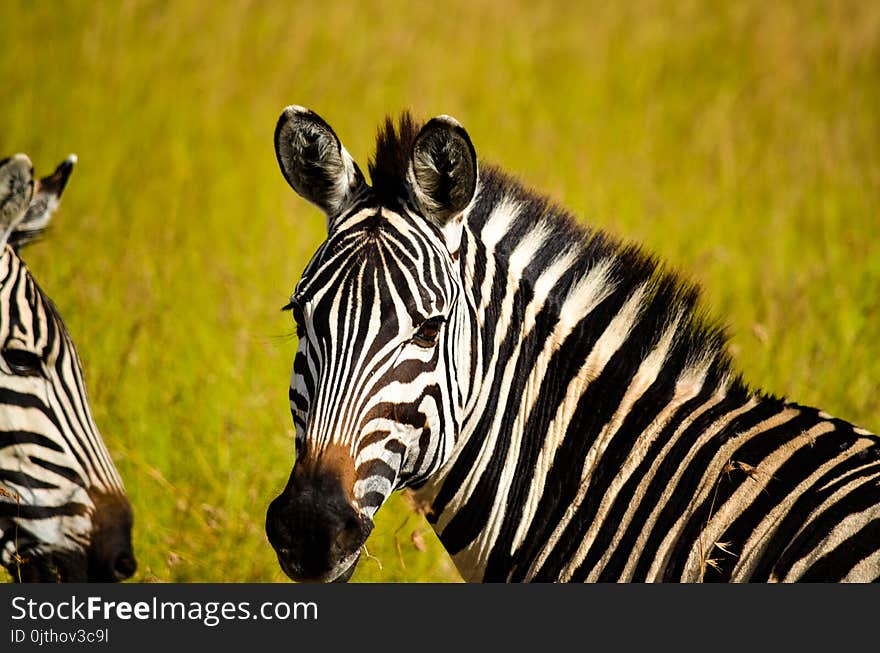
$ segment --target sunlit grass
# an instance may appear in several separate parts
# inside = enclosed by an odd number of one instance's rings
[[[323,218],[289,189],[277,169],[270,136],[281,107],[294,102],[321,112],[364,168],[383,115],[409,107],[420,117],[451,113],[467,127],[482,158],[501,164],[594,224],[641,243],[704,286],[708,309],[729,324],[735,358],[751,383],[876,429],[880,428],[880,155],[880,4],[863,2],[707,3],[539,3],[490,1],[454,3],[321,3],[1,2],[0,155],[24,150],[44,172],[72,151],[80,157],[52,234],[26,253],[29,266],[60,308],[81,352],[97,421],[126,482],[136,513],[137,581],[284,581],[263,531],[265,507],[285,483],[293,457],[287,386],[295,344],[290,316],[279,311],[324,232]],[[355,580],[453,580],[458,577],[424,521],[397,498],[382,510]]]

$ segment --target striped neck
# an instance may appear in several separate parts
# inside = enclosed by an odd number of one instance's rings
[[[719,402],[731,393],[740,398],[748,394],[730,370],[722,330],[705,322],[697,312],[697,290],[660,267],[656,261],[599,233],[580,228],[566,212],[531,194],[498,171],[482,171],[480,191],[468,216],[459,260],[467,296],[470,327],[477,352],[470,357],[467,373],[474,382],[465,398],[462,431],[451,459],[420,493],[420,499],[432,503],[431,521],[465,576],[480,580],[491,563],[501,570],[513,562],[517,552],[537,537],[535,514],[564,508],[555,498],[581,499],[612,441],[623,434],[648,446],[679,406],[708,396]],[[649,410],[637,424],[631,410],[662,404],[661,412]],[[498,543],[504,541],[504,551],[499,560]]]

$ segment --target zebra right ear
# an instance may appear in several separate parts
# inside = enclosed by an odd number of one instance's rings
[[[276,154],[282,173],[289,184],[300,196],[322,209],[328,217],[328,226],[332,226],[332,220],[343,212],[353,201],[366,184],[363,175],[330,126],[314,112],[299,106],[292,105],[284,109],[277,123],[274,139]]]
[[[10,235],[24,216],[33,195],[34,188],[33,169],[30,159],[25,154],[18,154],[0,161],[0,247],[6,244]]]

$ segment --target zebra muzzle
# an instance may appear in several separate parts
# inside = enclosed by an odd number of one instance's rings
[[[90,582],[116,582],[124,580],[132,576],[137,568],[132,542],[131,533],[133,525],[133,516],[129,502],[125,496],[114,494],[101,494],[93,491],[91,494],[96,506],[90,545],[88,552],[88,578]]]
[[[348,580],[354,572],[363,546],[373,527],[372,521],[357,511],[337,480],[331,478],[305,479],[294,474],[284,492],[273,500],[267,511],[266,532],[269,540],[276,552],[281,567],[291,579],[301,582],[327,582]]]

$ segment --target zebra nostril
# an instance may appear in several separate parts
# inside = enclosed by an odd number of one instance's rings
[[[336,546],[343,551],[350,552],[360,547],[363,543],[365,539],[364,529],[359,519],[355,517],[350,517],[346,519],[342,529],[337,533],[336,540]]]
[[[117,556],[114,562],[113,570],[117,580],[124,580],[131,577],[135,572],[137,568],[136,560],[131,553],[126,552]]]

